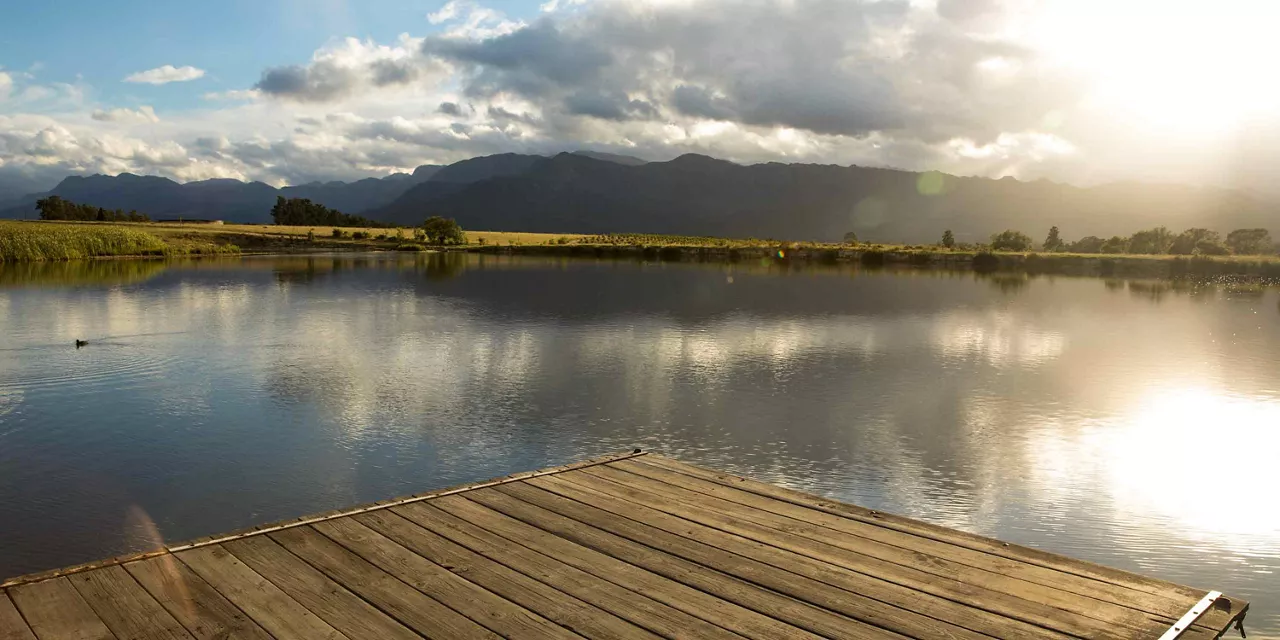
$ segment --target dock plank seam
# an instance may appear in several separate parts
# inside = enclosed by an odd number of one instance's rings
[[[658,467],[729,489],[819,512],[920,539],[967,550],[974,553],[1025,565],[1035,570],[1056,573],[1084,582],[1078,586],[1059,584],[1057,588],[1081,595],[1089,595],[1083,584],[1102,584],[1109,590],[1116,590],[1114,602],[1151,614],[1167,626],[1187,608],[1188,603],[1203,597],[1202,591],[1101,565],[1013,544],[958,530],[952,530],[899,516],[895,516],[778,486],[657,456],[635,461],[636,465]],[[1246,603],[1244,608],[1211,622],[1203,618],[1195,626],[1215,632],[1244,616],[1248,607]],[[1167,613],[1158,613],[1138,602],[1156,603],[1158,599],[1167,604]],[[1084,572],[1066,570],[1063,565],[1084,567]],[[1048,579],[1032,580],[1047,586],[1053,585]],[[1106,580],[1089,572],[1100,573]],[[1165,591],[1156,590],[1162,584]],[[1124,592],[1136,595],[1123,596]]]
[[[532,484],[578,502],[595,506],[620,518],[647,525],[665,533],[708,545],[713,536],[719,538],[718,549],[772,569],[780,576],[790,575],[806,584],[804,592],[827,593],[830,599],[853,600],[853,595],[861,599],[860,614],[875,615],[876,625],[891,624],[904,633],[914,629],[927,629],[930,633],[963,629],[975,634],[1006,638],[1066,638],[1071,636],[1036,625],[965,606],[928,593],[908,589],[888,581],[847,570],[751,539],[668,514],[565,478],[535,480]],[[918,606],[913,609],[905,605],[914,601]]]
[[[578,478],[587,477],[606,484],[586,485],[626,501],[660,511],[673,517],[710,528],[734,539],[751,540],[786,554],[793,554],[862,576],[877,583],[886,583],[891,591],[906,589],[939,598],[960,607],[985,612],[986,616],[1034,626],[1071,636],[1115,639],[1119,637],[1112,632],[1114,625],[1080,616],[1023,597],[994,590],[977,583],[968,583],[923,571],[913,566],[892,562],[754,522],[740,512],[723,513],[708,505],[690,506],[681,498],[665,494],[647,495],[659,489],[649,489],[647,485],[632,487],[601,475],[582,476],[571,474],[560,477],[564,481],[578,483]],[[889,602],[902,608],[901,603]]]
[[[802,610],[811,610],[834,620],[841,619],[840,615],[765,589],[760,589],[754,584],[652,547],[619,536],[491,488],[469,494],[462,499],[503,516],[552,538],[580,547],[638,571],[654,575],[728,606],[734,619],[721,623],[733,627],[735,631],[762,640],[771,640],[778,637],[793,637],[802,632],[840,638],[851,637],[831,632],[829,627],[816,628],[781,616],[778,609],[767,606],[761,602],[788,603]],[[556,526],[554,522],[569,523],[573,530],[587,533],[599,540],[612,541],[614,546],[595,544]],[[645,560],[634,560],[620,550],[634,549],[646,554]],[[596,568],[606,579],[617,580],[609,572]],[[752,594],[756,600],[732,596],[737,588],[736,594]],[[843,619],[842,625],[853,620]]]
[[[885,563],[912,573],[918,572],[933,576],[945,583],[953,582],[1030,602],[1035,607],[1049,607],[1055,611],[1093,621],[1094,625],[1114,625],[1140,632],[1147,632],[1167,624],[1140,611],[1100,599],[1076,594],[986,569],[972,566],[938,555],[828,527],[821,523],[801,520],[792,515],[772,512],[755,505],[730,500],[725,496],[697,492],[692,486],[670,484],[667,478],[649,476],[631,466],[606,465],[581,471],[581,473],[606,478],[622,486],[633,482],[687,507],[706,511],[708,517],[728,517],[787,536],[802,538],[805,545],[817,545],[818,549],[826,547],[867,557],[870,565]],[[1109,618],[1098,608],[1114,611]],[[1038,598],[1027,590],[1041,592]],[[567,479],[576,474],[562,476]],[[679,514],[664,508],[668,513]]]
[[[734,604],[779,625],[799,628],[823,637],[850,640],[891,637],[901,640],[906,637],[774,590],[751,581],[638,540],[632,539],[541,505],[525,497],[511,493],[510,488],[522,485],[509,485],[479,491],[467,498],[555,535],[570,540],[629,564],[651,571],[711,596]],[[769,639],[788,636],[775,634],[763,636]]]
[[[373,534],[375,542],[365,542],[367,549],[362,549],[356,540],[349,538],[350,531],[344,532],[337,526],[343,521],[328,521],[312,528],[318,533],[350,551],[386,573],[395,577],[459,614],[501,636],[511,637],[511,629],[506,629],[501,617],[527,616],[555,625],[541,616],[503,597],[499,594],[470,579],[436,563],[352,518],[346,528]],[[430,568],[436,576],[420,575],[425,583],[425,578],[444,576],[439,584],[431,585],[438,590],[435,594],[413,580],[406,579],[402,572],[393,570],[383,563],[391,561],[386,558],[379,559],[369,550],[379,544],[384,544],[395,553],[405,555]],[[498,611],[492,608],[483,615],[477,611],[470,611],[460,605],[470,602],[476,598],[492,603],[499,603],[509,610],[498,616],[493,615]],[[446,601],[445,597],[452,589],[460,589],[467,593],[456,593]]]

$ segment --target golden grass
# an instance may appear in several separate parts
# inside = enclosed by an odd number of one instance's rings
[[[22,262],[74,260],[98,257],[123,256],[161,256],[196,255],[239,252],[235,246],[180,238],[165,238],[149,232],[138,225],[61,223],[10,221],[0,221],[0,262]]]

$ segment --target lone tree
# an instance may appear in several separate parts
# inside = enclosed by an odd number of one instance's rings
[[[454,219],[437,216],[432,216],[423,223],[422,228],[425,237],[429,244],[444,245],[452,245],[465,244],[467,241],[465,233]]]
[[[1228,233],[1225,243],[1233,253],[1243,255],[1257,255],[1274,253],[1275,247],[1267,230],[1262,228],[1238,229]]]
[[[844,234],[843,239],[844,244],[857,244],[859,240],[855,232],[851,231]]]
[[[954,247],[955,243],[955,239],[952,230],[946,229],[943,234],[941,244],[946,248],[950,249]]]
[[[991,236],[991,249],[999,251],[1027,251],[1032,247],[1033,243],[1032,239],[1025,234],[1014,230],[1007,230]]]
[[[1052,226],[1042,246],[1043,250],[1047,252],[1053,252],[1059,250],[1064,246],[1059,234],[1059,230],[1057,226]]]

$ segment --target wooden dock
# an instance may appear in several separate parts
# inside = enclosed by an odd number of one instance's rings
[[[846,638],[957,638],[1043,639],[1080,638],[1217,638],[1243,619],[1249,605],[1241,600],[874,511],[645,454],[633,452],[290,521],[168,547],[151,553],[21,577],[0,584],[0,640],[191,638],[407,639],[414,638]]]

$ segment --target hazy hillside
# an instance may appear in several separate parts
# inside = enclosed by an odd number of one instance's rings
[[[522,174],[539,162],[547,160],[544,156],[515,154],[498,154],[462,160],[447,166],[434,173],[429,180],[416,184],[393,201],[366,208],[368,217],[379,220],[404,225],[418,225],[430,214],[423,214],[420,204],[457,192],[470,184],[494,178]],[[402,201],[404,206],[397,206]]]
[[[342,211],[358,211],[387,204],[415,185],[428,179],[442,167],[435,165],[424,165],[412,174],[396,174],[379,179],[369,178],[349,183],[340,182],[312,183],[279,189],[260,182],[247,183],[231,179],[215,179],[181,184],[166,178],[128,174],[116,175],[69,176],[48,192],[28,195],[0,209],[0,218],[32,218],[38,215],[34,205],[36,200],[47,195],[57,195],[72,201],[112,209],[136,210],[157,218],[176,218],[219,219],[231,222],[270,223],[270,210],[278,196],[307,198]]]
[[[741,165],[691,153],[665,163],[608,154],[577,152],[548,157],[507,153],[468,159],[447,166],[425,165],[413,173],[350,182],[313,183],[276,189],[263,183],[211,180],[182,184],[164,178],[136,175],[68,177],[50,192],[76,202],[145,212],[155,218],[184,217],[267,223],[276,196],[305,197],[336,209],[402,225],[416,225],[432,214],[453,217],[468,229],[584,233],[633,232],[789,239],[838,240],[849,230],[868,240],[915,243],[936,242],[949,227],[960,241],[980,241],[1005,228],[1019,229],[1039,239],[1055,224],[1068,241],[1086,235],[1128,235],[1139,229],[1163,224],[1176,231],[1195,226],[1227,231],[1242,227],[1280,228],[1280,207],[1237,192],[1181,186],[1125,183],[1083,188],[1043,181],[994,180],[851,166],[784,164]],[[18,206],[0,212],[1,217],[34,217],[34,195]]]
[[[1038,237],[1057,224],[1065,237],[1127,235],[1140,228],[1163,224],[1178,230],[1196,225],[1225,230],[1247,226],[1279,227],[1280,207],[1257,201],[1235,192],[1166,185],[1118,184],[1086,189],[1042,181],[993,180],[870,168],[772,163],[746,166],[692,154],[669,161],[629,166],[576,154],[563,154],[536,163],[522,174],[491,178],[445,192],[424,184],[370,215],[399,222],[419,220],[430,214],[455,217],[465,228],[587,233],[615,231],[796,239],[837,240],[850,230],[864,238],[883,241],[934,242],[950,227],[961,241],[981,240],[1004,228],[1018,228]]]

